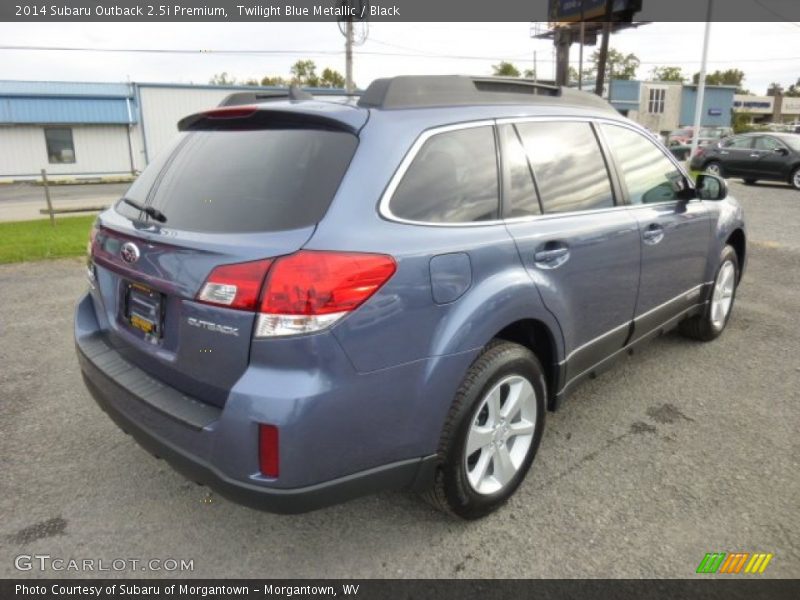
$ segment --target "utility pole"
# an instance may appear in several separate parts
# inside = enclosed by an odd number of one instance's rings
[[[713,0],[708,0],[707,13],[707,21],[706,19],[701,65],[701,69],[699,74],[696,95],[695,112],[693,128],[692,141],[690,151],[690,157],[694,156],[699,144],[699,133],[702,121],[702,112],[704,100],[706,76],[708,48],[709,44],[712,13]]]
[[[345,45],[346,57],[345,55],[346,63],[345,89],[348,94],[352,94],[354,91],[353,78],[353,43],[354,39],[353,30],[353,21],[351,17],[346,18],[346,29],[345,36],[346,40]]]
[[[584,46],[585,44],[585,30],[584,11],[583,0],[581,0],[580,9],[580,40],[579,57],[578,80],[578,89],[582,91],[583,71]]]
[[[603,34],[597,69],[597,76],[595,86],[595,94],[602,97],[603,92],[605,71],[609,42],[611,27],[611,16],[613,12],[613,0],[606,0],[604,21],[603,24]]]

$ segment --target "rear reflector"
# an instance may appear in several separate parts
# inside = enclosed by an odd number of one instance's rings
[[[255,310],[266,274],[273,261],[267,259],[257,261],[219,266],[212,271],[197,296],[197,300],[206,303],[225,306],[241,310]]]
[[[275,478],[279,477],[279,430],[275,425],[259,424],[259,465],[261,474],[268,477]]]

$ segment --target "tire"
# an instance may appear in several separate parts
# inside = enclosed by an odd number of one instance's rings
[[[757,180],[755,179],[744,179],[743,182],[747,185],[753,185],[757,183]]]
[[[797,166],[792,172],[790,176],[789,181],[790,185],[795,189],[800,190],[800,166]]]
[[[731,245],[727,245],[723,248],[720,258],[720,264],[715,274],[714,283],[704,310],[702,314],[683,321],[680,325],[680,331],[686,336],[701,341],[710,341],[718,337],[724,330],[730,318],[733,309],[740,271],[737,254]],[[731,288],[727,287],[730,281]],[[718,313],[722,310],[723,314]]]
[[[724,177],[722,166],[719,161],[711,160],[704,166],[703,171],[716,175],[720,177]]]
[[[540,441],[544,425],[546,393],[544,372],[537,357],[527,348],[511,342],[496,340],[489,344],[471,366],[457,391],[443,429],[438,452],[439,462],[433,486],[423,494],[427,501],[440,510],[465,519],[476,519],[487,515],[502,506],[516,490],[530,468]],[[509,402],[516,400],[517,408],[502,421],[504,411],[508,412]],[[467,457],[468,441],[475,450]]]

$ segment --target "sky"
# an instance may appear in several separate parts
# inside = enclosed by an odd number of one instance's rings
[[[327,66],[344,73],[344,40],[336,23],[222,23],[0,23],[0,79],[59,81],[117,81],[207,83],[214,74],[225,71],[240,80],[271,75],[287,76],[294,61],[311,58],[320,71]],[[493,65],[503,60],[513,62],[520,70],[531,68],[536,53],[539,78],[553,78],[553,42],[531,38],[534,24],[526,22],[504,23],[369,23],[366,41],[355,49],[354,81],[364,88],[375,78],[404,74],[453,74],[491,75]],[[746,73],[744,86],[756,94],[763,94],[773,80],[787,86],[800,78],[800,23],[777,22],[773,23],[712,23],[709,50],[709,70],[739,68]],[[699,70],[705,23],[663,23],[662,21],[612,35],[611,46],[623,52],[636,54],[642,63],[636,76],[646,79],[657,65],[681,66],[688,77]],[[75,48],[183,50],[187,53],[44,51],[6,49],[1,47],[20,45]],[[578,46],[573,44],[571,58],[577,68]],[[595,48],[588,47],[585,54],[590,55]]]

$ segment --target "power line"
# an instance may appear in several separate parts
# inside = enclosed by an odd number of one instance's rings
[[[161,54],[207,54],[230,55],[287,55],[291,56],[316,55],[343,55],[343,50],[321,50],[299,49],[284,50],[254,49],[219,50],[213,49],[118,48],[67,47],[61,46],[9,45],[0,45],[0,51],[44,51],[75,52]],[[451,55],[426,52],[392,52],[359,50],[358,53],[364,55],[421,58],[439,58],[453,60],[528,60],[529,53],[511,56]],[[732,58],[708,61],[710,63],[759,63],[785,61],[798,61],[800,57],[743,58]],[[664,65],[671,62],[679,64],[700,64],[698,60],[662,60],[658,61],[640,61],[639,65]],[[390,44],[376,40],[370,40],[389,46]],[[570,61],[572,65],[579,61]],[[412,50],[404,46],[403,49]]]

